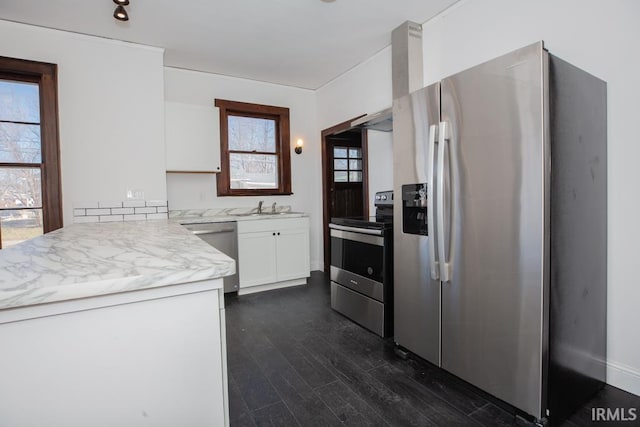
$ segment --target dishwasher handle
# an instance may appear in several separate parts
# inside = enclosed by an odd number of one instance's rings
[[[197,235],[203,235],[214,234],[230,232],[235,232],[236,230],[232,228],[219,228],[221,229],[209,230],[190,230],[192,234]]]

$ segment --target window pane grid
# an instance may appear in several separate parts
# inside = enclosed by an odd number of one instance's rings
[[[29,125],[39,125],[42,123],[38,122],[20,121],[4,120],[0,119],[0,123],[16,124]]]
[[[362,182],[362,172],[363,168],[362,161],[362,152],[361,148],[343,147],[336,147],[334,149],[334,182],[339,182],[343,183],[350,182]]]
[[[0,79],[0,161],[1,165],[0,170],[0,247],[5,248],[43,234],[42,185],[42,146],[40,120],[40,88],[38,83],[34,83]]]
[[[276,152],[272,152],[252,151],[233,150],[229,150],[229,153],[232,154],[252,154],[271,155],[276,155],[278,154],[277,150]]]
[[[57,101],[55,79],[56,65],[30,61],[23,61],[16,63],[13,59],[0,57],[0,249],[62,227],[62,212],[59,195],[60,183],[56,176],[59,171],[57,113],[56,105]],[[45,143],[52,149],[46,151],[42,149]]]

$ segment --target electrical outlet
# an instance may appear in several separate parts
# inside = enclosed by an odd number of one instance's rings
[[[139,189],[133,189],[129,188],[131,189],[127,189],[126,195],[126,199],[129,200],[144,200],[145,196],[143,190]]]

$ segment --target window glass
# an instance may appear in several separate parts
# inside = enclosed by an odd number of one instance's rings
[[[362,161],[360,160],[349,160],[349,169],[352,170],[362,170]]]
[[[347,170],[348,168],[348,160],[346,159],[335,159],[334,162],[334,169],[337,170]]]
[[[0,210],[0,225],[1,247],[5,248],[43,234],[43,226],[42,209],[22,209],[18,210]]]
[[[0,208],[17,208],[38,207],[42,207],[42,201],[41,172],[39,168],[0,168],[0,189],[3,189],[0,193]]]
[[[35,125],[0,122],[0,162],[11,163],[41,163],[41,144],[40,125]]]
[[[4,121],[34,123],[40,123],[39,86],[37,83],[20,82],[0,79],[0,120]]]
[[[347,149],[342,147],[335,147],[334,150],[334,158],[347,158]]]
[[[349,158],[360,158],[362,157],[361,150],[360,148],[349,148]]]
[[[258,155],[252,154],[230,153],[230,177],[232,189],[274,189],[278,187],[277,180],[278,173],[277,164],[277,155]]]
[[[362,172],[349,172],[349,182],[362,182]]]
[[[348,172],[346,171],[335,171],[334,174],[334,181],[337,182],[348,182]]]
[[[275,120],[269,119],[228,115],[228,147],[230,151],[250,151],[276,153],[276,124]]]

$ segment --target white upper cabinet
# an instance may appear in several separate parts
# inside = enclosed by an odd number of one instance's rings
[[[219,108],[212,106],[207,106],[169,102],[165,102],[165,131],[166,153],[166,171],[198,172],[220,172],[220,137]]]

